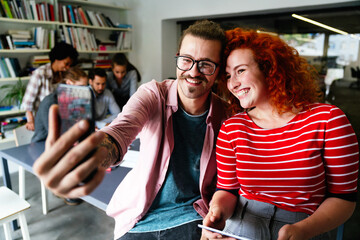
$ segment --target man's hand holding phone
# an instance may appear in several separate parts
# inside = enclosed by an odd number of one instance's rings
[[[97,148],[104,138],[105,134],[101,132],[95,132],[81,142],[77,143],[82,136],[87,132],[90,126],[88,121],[82,120],[75,124],[70,129],[60,136],[59,109],[57,105],[53,105],[50,109],[49,114],[49,132],[44,153],[36,160],[33,167],[35,172],[49,189],[59,196],[67,198],[77,198],[91,193],[101,182],[105,174],[106,168],[101,166],[102,160],[107,156],[107,150],[103,147]],[[84,180],[97,169],[96,173],[88,182],[84,183]],[[83,162],[85,157],[96,149],[96,150],[90,158]]]

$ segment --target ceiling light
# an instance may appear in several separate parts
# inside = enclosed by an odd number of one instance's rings
[[[264,31],[260,30],[256,30],[257,33],[263,33],[275,36],[278,36],[278,34],[273,32]]]
[[[346,32],[329,26],[318,22],[305,17],[299,16],[301,15],[293,14],[292,13],[292,17],[296,18],[303,21],[313,24],[318,26],[329,30],[343,35],[348,35],[350,34]]]

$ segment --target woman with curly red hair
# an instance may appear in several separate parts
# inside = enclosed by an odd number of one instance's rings
[[[239,107],[243,110],[224,122],[218,136],[216,151],[218,172],[217,190],[213,197],[208,214],[203,222],[204,225],[220,229],[235,235],[252,239],[330,239],[329,231],[344,223],[352,214],[355,208],[358,176],[359,150],[356,136],[345,114],[337,106],[319,103],[321,94],[316,82],[316,72],[297,52],[278,37],[263,33],[258,33],[252,30],[246,31],[239,28],[227,32],[228,43],[225,52],[227,66],[224,82],[232,95],[230,101],[234,107]],[[203,229],[203,236],[210,239],[222,237],[217,233],[212,233]]]

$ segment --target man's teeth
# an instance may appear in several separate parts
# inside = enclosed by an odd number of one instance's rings
[[[202,81],[197,81],[187,78],[186,81],[188,81],[190,83],[197,84],[201,82]]]

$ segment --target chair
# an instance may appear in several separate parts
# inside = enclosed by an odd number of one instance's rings
[[[30,240],[30,238],[26,219],[24,211],[30,208],[30,204],[25,200],[21,198],[14,192],[8,188],[3,185],[0,189],[0,222],[4,227],[4,231],[6,240],[12,240],[11,233],[9,223],[17,218],[19,220],[22,234],[24,240]]]
[[[337,229],[337,233],[336,240],[342,240],[343,239],[344,225],[343,223],[342,225],[340,225]]]
[[[360,70],[358,66],[356,70],[354,67],[351,67],[351,76],[352,78],[356,78],[358,80],[355,82],[351,83],[349,87],[351,88],[355,87],[359,89],[360,89]]]
[[[342,79],[344,76],[344,69],[342,68],[328,68],[327,71],[324,82],[325,82],[326,89],[325,93],[325,97],[328,97],[330,93],[330,88],[334,81],[340,79]]]
[[[14,136],[15,140],[15,145],[18,146],[29,144],[34,133],[33,131],[30,131],[26,129],[25,125],[22,125],[22,126],[15,128],[13,131]],[[23,167],[19,165],[19,196],[24,199],[25,199],[25,171]],[[42,204],[43,214],[46,215],[48,211],[48,207],[47,192],[44,184],[41,181],[41,186]]]

